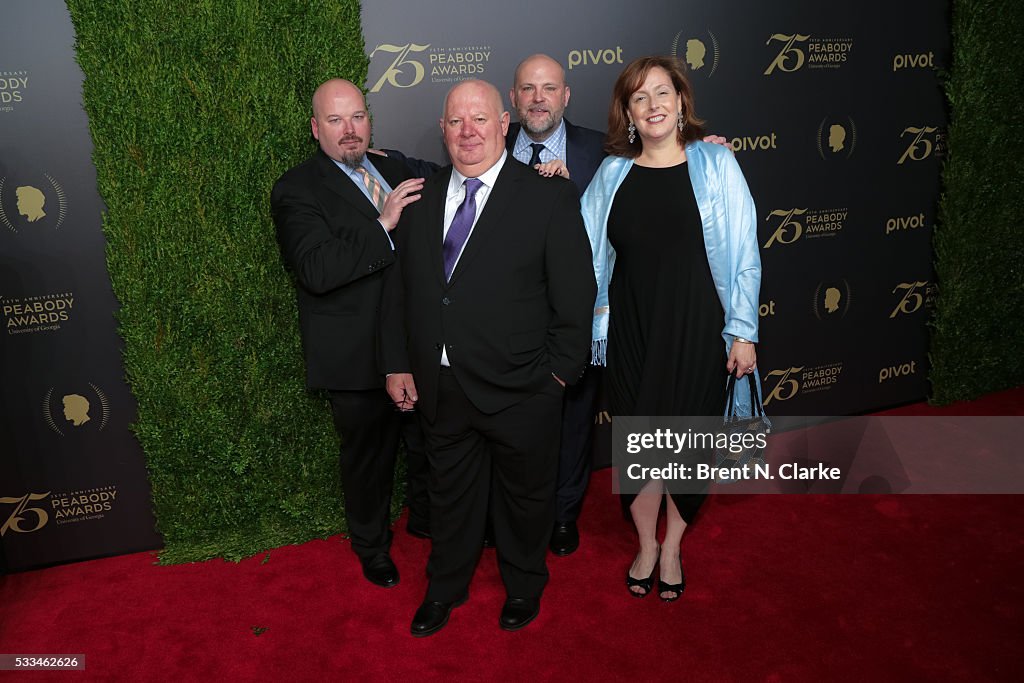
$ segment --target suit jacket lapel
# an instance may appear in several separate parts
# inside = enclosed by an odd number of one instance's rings
[[[451,168],[450,166],[431,177],[428,183],[435,183],[434,191],[428,192],[426,186],[419,201],[426,203],[424,208],[427,218],[427,228],[430,232],[427,238],[430,259],[435,265],[435,272],[442,287],[448,286],[445,277],[442,249],[444,234],[444,215],[448,189],[451,177]]]
[[[511,210],[511,204],[517,190],[516,186],[520,178],[520,172],[527,168],[509,155],[506,160],[487,199],[483,212],[479,217],[470,235],[449,282],[451,286],[469,266],[471,262],[480,252],[491,235],[500,228],[501,218]]]
[[[321,179],[328,189],[342,197],[348,204],[362,213],[369,219],[374,220],[378,218],[379,214],[373,205],[345,173],[325,154],[320,149],[319,154]]]

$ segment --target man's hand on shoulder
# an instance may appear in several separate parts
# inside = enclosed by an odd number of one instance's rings
[[[379,220],[383,227],[389,232],[395,228],[405,207],[419,199],[424,182],[424,178],[413,178],[402,182],[394,188],[385,201],[384,208],[380,215]]]
[[[732,146],[730,142],[725,137],[717,135],[708,135],[703,138],[703,142],[721,145],[728,148],[728,149],[732,150]]]
[[[570,180],[570,174],[568,168],[562,160],[555,159],[551,161],[534,165],[533,168],[542,176],[547,177],[560,176]]]

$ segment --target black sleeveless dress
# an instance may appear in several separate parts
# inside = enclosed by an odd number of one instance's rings
[[[687,167],[686,162],[669,168],[632,167],[615,195],[608,221],[608,237],[617,254],[609,290],[610,312],[606,375],[613,415],[658,416],[721,416],[725,402],[726,354],[721,332],[724,325],[724,312],[716,292],[704,244],[702,224]],[[691,522],[706,496],[671,493],[683,520]],[[636,494],[622,494],[624,510],[632,503]]]

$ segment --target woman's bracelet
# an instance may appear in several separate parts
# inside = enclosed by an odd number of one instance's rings
[[[736,336],[734,338],[734,342],[737,342],[747,344],[754,344],[755,342]]]

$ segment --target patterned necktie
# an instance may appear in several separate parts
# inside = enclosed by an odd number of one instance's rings
[[[538,164],[542,163],[540,156],[540,152],[545,148],[544,144],[540,143],[531,143],[530,146],[533,150],[531,158],[528,164],[531,168]]]
[[[476,216],[476,207],[475,194],[483,183],[478,178],[467,178],[464,183],[465,189],[465,197],[456,212],[443,243],[443,254],[446,280],[450,280],[451,275],[462,248],[469,234]]]
[[[369,193],[372,202],[379,213],[383,213],[384,205],[388,195],[379,181],[363,166],[361,165],[355,167],[355,171],[361,175],[363,183]]]

